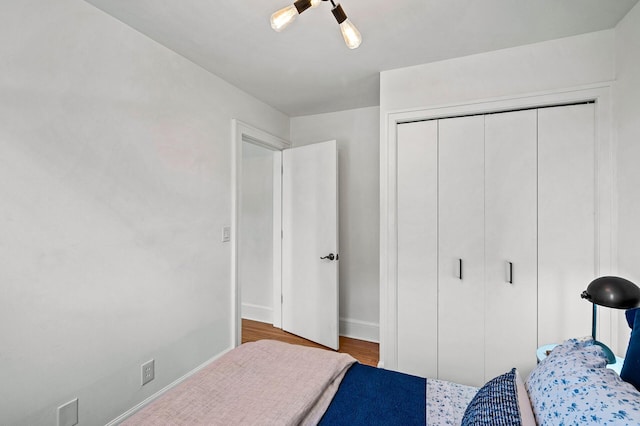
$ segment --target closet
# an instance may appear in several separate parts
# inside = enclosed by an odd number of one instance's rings
[[[580,302],[579,295],[595,274],[595,165],[594,104],[587,103],[403,123],[397,125],[397,335],[397,370],[477,386],[513,367],[526,374],[535,366],[537,345],[589,334],[590,305]]]

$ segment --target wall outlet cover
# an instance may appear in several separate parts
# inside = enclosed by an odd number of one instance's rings
[[[74,426],[78,424],[78,400],[77,398],[63,405],[58,407],[58,426]]]
[[[154,360],[152,359],[141,365],[142,375],[142,384],[143,386],[153,380],[155,376],[155,371]]]

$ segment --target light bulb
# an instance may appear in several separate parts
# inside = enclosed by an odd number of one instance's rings
[[[361,45],[362,39],[361,34],[349,19],[347,19],[340,23],[340,28],[345,42],[348,48],[355,49]]]
[[[337,3],[332,10],[334,16],[339,25],[345,42],[348,48],[354,49],[360,46],[362,40],[360,32],[357,29],[353,24],[348,18],[341,5]]]
[[[280,32],[290,24],[295,19],[298,14],[300,14],[309,8],[315,8],[324,0],[296,0],[293,5],[288,6],[275,12],[271,17],[271,26],[275,31]]]
[[[280,32],[285,28],[292,22],[293,22],[298,14],[298,11],[295,5],[291,5],[274,12],[271,16],[271,26],[275,31]]]

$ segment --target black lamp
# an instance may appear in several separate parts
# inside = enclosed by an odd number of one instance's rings
[[[612,364],[616,362],[615,354],[604,344],[596,340],[596,324],[597,314],[596,305],[619,309],[630,309],[640,306],[640,288],[633,283],[623,278],[612,276],[604,276],[593,280],[588,286],[586,290],[582,292],[581,297],[593,303],[592,326],[592,336],[595,344],[602,347],[607,357],[608,364]]]

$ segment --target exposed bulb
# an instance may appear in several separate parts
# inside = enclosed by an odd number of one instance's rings
[[[293,4],[274,12],[271,16],[271,26],[276,32],[280,32],[285,28],[292,22],[293,22],[298,14],[297,8]]]
[[[322,3],[323,0],[311,0],[311,8],[315,8]]]
[[[349,19],[347,19],[340,23],[340,28],[345,42],[348,48],[355,49],[361,45],[362,39],[361,34]]]

